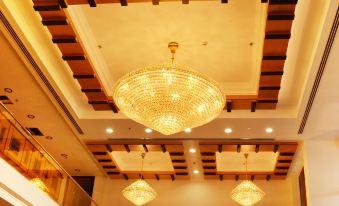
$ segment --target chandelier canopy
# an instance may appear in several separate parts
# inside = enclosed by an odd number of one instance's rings
[[[140,206],[145,204],[155,199],[157,195],[156,191],[151,187],[148,184],[143,178],[141,174],[141,179],[136,181],[127,187],[122,191],[123,196],[128,200],[135,204],[136,206]],[[144,159],[146,155],[146,153],[142,153],[141,156],[142,160],[141,165],[141,172],[143,172],[143,167]]]
[[[225,102],[225,96],[215,81],[200,73],[180,65],[173,61],[174,57],[172,56],[172,61],[156,66],[143,68],[132,72],[122,77],[118,82],[113,95],[114,100],[119,109],[128,117],[135,121],[166,135],[173,134],[182,131],[187,128],[194,128],[205,124],[216,118],[223,109]],[[178,45],[173,42],[168,45],[173,55]]]
[[[265,193],[251,181],[247,179],[247,163],[248,155],[246,152],[245,156],[246,160],[246,180],[240,183],[237,187],[232,190],[231,194],[231,198],[238,203],[243,206],[251,206],[257,203],[262,200],[265,195]]]

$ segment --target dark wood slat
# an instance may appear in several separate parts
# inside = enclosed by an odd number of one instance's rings
[[[278,100],[258,100],[258,103],[278,103]]]
[[[259,87],[259,90],[280,90],[280,86],[272,86],[264,87],[266,86],[263,86]]]
[[[270,0],[269,3],[271,5],[273,5],[280,4],[278,5],[283,4],[297,4],[298,2],[298,0]]]
[[[219,180],[222,181],[223,181],[223,175],[219,175]]]
[[[119,175],[121,173],[119,172],[107,172],[108,175]]]
[[[274,148],[274,152],[275,154],[278,150],[279,149],[279,145],[275,145]]]
[[[92,151],[93,155],[98,156],[103,155],[107,155],[107,152],[93,152]]]
[[[263,60],[286,60],[286,56],[263,56]]]
[[[87,93],[91,93],[102,92],[102,89],[98,88],[100,89],[81,89],[82,92]]]
[[[175,176],[173,174],[170,175],[172,180],[173,182],[175,180]]]
[[[160,179],[158,174],[155,174],[156,179],[159,181]]]
[[[116,169],[116,166],[105,166],[104,164],[103,168],[106,169]]]
[[[62,8],[67,8],[67,4],[66,4],[65,0],[58,0],[59,4]]]
[[[221,0],[222,5],[223,4],[228,3],[228,0]]]
[[[170,152],[170,156],[182,156],[185,154],[182,152]]]
[[[121,7],[122,6],[128,6],[127,0],[120,0]]]
[[[251,181],[253,181],[255,177],[255,175],[251,175]]]
[[[218,146],[218,152],[221,153],[222,151],[222,145],[220,143]]]
[[[295,15],[278,14],[277,14],[269,14],[267,18],[267,20],[294,20],[295,16]]]
[[[110,145],[106,144],[105,146],[108,151],[111,152],[113,151]]]
[[[236,175],[235,178],[236,181],[240,180],[239,179],[239,175]]]
[[[68,25],[68,23],[67,19],[44,19],[46,20],[42,20],[42,24],[45,26],[53,26],[64,25]]]
[[[129,179],[127,174],[123,174],[124,179],[127,180]]]
[[[203,169],[216,169],[216,166],[203,166]]]
[[[182,0],[182,4],[189,4],[189,0]]]
[[[202,160],[203,163],[215,163],[217,161],[213,160]]]
[[[292,34],[266,34],[265,37],[265,39],[290,39],[291,35]]]
[[[240,153],[241,149],[241,145],[237,145],[237,152]]]
[[[130,152],[130,149],[128,145],[126,144],[124,144],[124,146],[127,152]]]
[[[76,37],[54,37],[52,40],[52,42],[57,44],[60,43],[77,43]]]
[[[255,112],[256,110],[257,101],[256,100],[252,100],[251,103],[251,112]]]
[[[293,161],[291,160],[278,160],[278,163],[291,163]]]
[[[291,152],[282,152],[281,151],[280,156],[294,156],[295,153]]]
[[[35,11],[57,11],[61,9],[60,6],[61,5],[34,5],[33,8]]]
[[[284,72],[282,71],[275,71],[273,72],[261,72],[261,75],[266,76],[272,76],[279,75],[283,75]]]
[[[152,4],[155,5],[159,5],[159,0],[152,0]]]
[[[165,153],[166,152],[166,148],[165,145],[161,144],[162,153],[163,151]]]
[[[87,58],[83,55],[72,55],[68,56],[62,56],[63,60],[67,61],[78,60],[84,60]]]
[[[175,171],[177,169],[187,169],[187,166],[174,166]]]
[[[89,104],[97,105],[100,104],[108,104],[107,101],[88,101]]]
[[[218,175],[214,172],[204,172],[204,175],[211,176]]]
[[[102,162],[100,163],[107,162],[112,162],[112,160],[106,159],[99,159],[98,161],[99,163]]]
[[[228,100],[226,104],[227,112],[231,112],[232,110],[232,101]]]
[[[255,150],[256,153],[258,153],[260,148],[260,145],[256,145]]]
[[[172,160],[172,163],[185,163],[187,161],[183,160]]]
[[[269,1],[267,0],[261,0],[261,3],[267,3]]]
[[[181,176],[185,176],[189,174],[186,172],[178,172],[180,173],[176,173],[176,175]]]
[[[149,152],[147,147],[146,144],[143,144],[143,149],[144,147],[145,152]]]
[[[215,156],[215,153],[213,152],[201,152],[201,155],[204,156]]]
[[[78,79],[91,79],[95,78],[95,75],[93,74],[77,74],[73,75],[73,78]]]
[[[271,179],[271,175],[267,175],[266,178],[267,182],[268,181]]]
[[[88,0],[88,2],[91,8],[92,7],[97,7],[97,5],[96,0]]]

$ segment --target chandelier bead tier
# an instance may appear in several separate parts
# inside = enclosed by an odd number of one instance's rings
[[[247,179],[247,163],[248,155],[246,152],[245,156],[246,160],[246,180],[240,183],[237,187],[232,190],[231,194],[231,198],[238,203],[243,206],[251,206],[257,203],[262,200],[265,195],[265,193],[251,181]]]
[[[156,66],[143,68],[132,72],[122,77],[118,82],[115,88],[113,96],[115,102],[118,107],[126,116],[135,121],[166,135],[170,135],[182,131],[187,128],[194,128],[205,124],[211,121],[217,117],[223,109],[225,102],[224,94],[215,81],[200,73],[178,64],[174,60],[174,54],[178,46],[174,41],[168,44],[172,54],[172,61]]]

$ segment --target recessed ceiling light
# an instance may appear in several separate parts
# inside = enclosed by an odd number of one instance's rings
[[[232,133],[233,130],[231,128],[227,128],[223,131],[228,134]]]
[[[194,148],[192,148],[188,150],[190,151],[188,152],[192,153],[196,153],[196,149]]]
[[[114,132],[115,131],[111,128],[107,128],[106,131],[106,132],[110,134]]]
[[[26,116],[30,119],[34,119],[35,117],[33,114],[29,114]]]
[[[273,132],[273,128],[269,128],[271,127],[265,129],[266,133],[272,133]]]
[[[48,140],[52,140],[54,138],[51,136],[46,136],[45,138]]]
[[[147,133],[152,133],[152,129],[148,128],[146,128],[145,131]]]
[[[63,154],[59,154],[64,158],[67,159],[68,157],[68,155],[64,153],[61,153]]]
[[[8,93],[12,93],[14,91],[10,88],[4,88],[4,91]]]
[[[193,130],[191,128],[187,128],[183,131],[187,132],[185,133],[189,133]]]
[[[195,174],[199,174],[199,170],[193,170],[194,175]]]

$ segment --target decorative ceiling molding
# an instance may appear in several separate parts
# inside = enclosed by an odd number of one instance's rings
[[[287,175],[296,151],[298,146],[297,142],[293,142],[257,141],[205,141],[200,143],[200,149],[202,165],[204,170],[205,179],[215,179],[224,180],[228,179],[242,180],[246,179],[246,175],[243,171],[235,172],[218,172],[217,169],[216,153],[227,152],[232,152],[236,153],[245,152],[253,152],[257,153],[264,152],[271,152],[278,153],[277,162],[276,162],[274,171],[270,171],[254,172],[249,171],[248,174],[249,178],[253,180],[278,180],[285,179]]]
[[[330,34],[327,41],[326,45],[318,70],[313,86],[311,91],[305,111],[298,131],[298,134],[303,134],[311,109],[321,81],[323,73],[325,69],[329,55],[331,51],[336,34],[338,29],[339,23],[339,9],[338,7],[335,18],[333,22]]]
[[[114,179],[139,179],[141,175],[146,179],[154,179],[158,180],[169,179],[173,180],[180,179],[188,179],[189,175],[186,158],[185,159],[184,147],[181,141],[162,141],[140,141],[137,140],[133,141],[112,141],[90,142],[87,143],[87,146],[99,164],[108,176]],[[134,151],[139,152],[169,152],[170,157],[173,165],[174,171],[161,171],[163,172],[156,171],[152,172],[152,171],[143,172],[139,171],[137,173],[125,172],[121,171],[115,162],[110,153],[116,151],[124,151],[129,153]]]
[[[115,3],[119,3],[123,6],[128,6],[127,0],[70,0],[66,1],[61,0],[52,0],[47,3],[43,0],[33,0],[35,11],[39,12],[42,19],[42,24],[47,27],[52,37],[52,42],[55,43],[62,54],[62,57],[68,64],[73,73],[73,77],[77,80],[81,87],[81,91],[87,96],[88,102],[96,110],[111,110],[117,114],[118,109],[115,105],[112,97],[108,95],[104,88],[82,43],[80,37],[67,13],[67,5],[88,4],[93,8],[98,4]],[[295,7],[298,0],[270,0],[268,3],[266,28],[259,82],[258,95],[236,95],[226,96],[227,102],[224,109],[230,112],[233,110],[249,110],[254,113],[257,110],[272,110],[276,108],[284,66],[288,44],[291,34],[291,28],[294,18]],[[133,0],[128,3],[145,2],[152,2],[154,6],[159,4],[159,0]],[[183,0],[183,4],[188,4],[189,0]],[[227,3],[227,0],[222,0],[221,3]],[[265,3],[268,1],[261,1]]]

